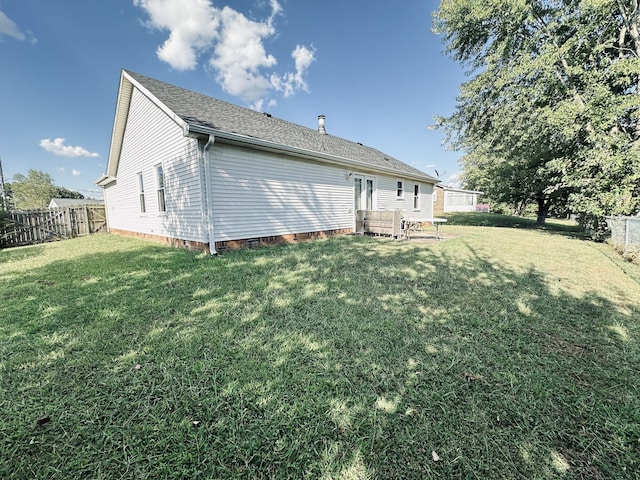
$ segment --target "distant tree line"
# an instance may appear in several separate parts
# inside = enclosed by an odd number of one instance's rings
[[[15,174],[12,182],[5,182],[5,197],[1,207],[7,210],[26,210],[47,208],[52,198],[60,198],[81,199],[86,198],[80,193],[54,184],[53,179],[49,174],[41,171],[30,169],[26,176],[22,174]]]
[[[434,31],[442,36],[448,54],[469,69],[469,79],[461,87],[455,112],[450,117],[437,119],[438,126],[447,132],[450,146],[465,152],[462,162],[465,187],[485,191],[493,201],[510,203],[518,213],[531,204],[535,204],[539,225],[544,225],[545,217],[554,209],[578,214],[582,223],[598,236],[606,230],[605,215],[635,215],[640,209],[640,10],[637,0],[451,0],[442,0],[434,18]]]

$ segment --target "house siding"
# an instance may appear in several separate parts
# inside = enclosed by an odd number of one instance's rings
[[[445,211],[444,200],[444,191],[442,187],[436,186],[434,190],[435,190],[435,194],[434,211],[434,216],[442,215]]]
[[[202,218],[202,189],[197,141],[183,136],[183,129],[171,119],[138,90],[134,88],[125,131],[117,176],[117,182],[105,188],[104,192],[109,228],[114,231],[133,232],[200,242],[206,241]],[[159,212],[155,165],[162,164],[164,172],[166,212]],[[146,214],[140,211],[137,173],[142,173],[145,189]]]
[[[214,224],[216,242],[311,232],[353,230],[355,221],[353,180],[347,169],[234,146],[217,144],[210,150]],[[375,204],[377,209],[401,209],[416,216],[432,217],[432,184],[420,183],[420,207],[417,211],[413,209],[413,181],[404,179],[407,190],[404,200],[397,200],[395,191],[397,178],[378,174],[363,173],[366,177],[375,179]]]
[[[435,184],[424,183],[420,182],[420,207],[419,211],[418,216],[423,217],[431,218],[435,217],[434,210],[433,197],[434,197],[433,193],[435,189]]]
[[[285,156],[226,145],[217,145],[210,150],[213,208],[216,242],[240,239],[283,235],[297,233],[352,229],[354,224],[353,201],[353,188],[351,179],[346,177],[348,171],[344,168],[331,166],[290,158]]]
[[[110,231],[177,245],[205,248],[209,243],[209,234],[213,232],[213,241],[223,249],[235,244],[240,245],[294,240],[352,232],[355,226],[354,177],[359,176],[374,180],[374,209],[400,209],[413,216],[433,217],[432,193],[434,185],[427,182],[420,182],[420,209],[413,209],[413,189],[416,182],[396,174],[382,174],[376,171],[375,155],[380,153],[369,148],[371,158],[357,159],[365,171],[353,171],[351,162],[342,165],[298,157],[290,150],[265,151],[249,140],[246,145],[241,134],[237,138],[221,136],[207,149],[208,158],[202,155],[203,141],[185,136],[181,119],[156,99],[151,100],[135,86],[120,93],[112,147],[108,172],[102,180],[108,224]],[[156,165],[162,165],[164,176],[164,195],[166,210],[161,213],[158,200]],[[139,195],[139,174],[144,182],[146,211],[141,213]],[[396,183],[400,178],[404,182],[405,196],[401,199],[396,198]],[[388,162],[382,169],[390,169],[398,163]],[[341,158],[340,151],[328,158]],[[414,175],[409,167],[403,175]],[[205,185],[205,177],[210,177],[211,185]]]
[[[433,217],[433,205],[432,196],[434,185],[421,182],[417,182],[401,177],[377,176],[378,191],[378,209],[399,209],[408,215],[416,217],[430,218]],[[420,185],[419,209],[413,209],[413,188],[416,183]],[[397,192],[396,188],[398,179],[404,181],[404,194],[402,198],[397,198]]]

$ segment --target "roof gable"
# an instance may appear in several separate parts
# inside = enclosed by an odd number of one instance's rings
[[[135,73],[123,70],[119,91],[107,175],[115,177],[126,123],[132,88],[136,87],[177,122],[187,132],[190,128],[205,133],[233,135],[248,142],[256,140],[275,147],[281,146],[330,157],[346,163],[352,162],[374,170],[415,178],[427,182],[438,183],[437,179],[407,164],[373,148],[296,124],[259,112],[188,90]]]

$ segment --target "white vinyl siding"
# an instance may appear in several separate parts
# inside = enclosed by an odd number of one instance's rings
[[[196,241],[206,241],[202,217],[202,201],[199,159],[196,140],[184,137],[182,128],[171,119],[140,92],[134,88],[132,95],[119,164],[116,183],[105,188],[104,192],[109,228]],[[157,215],[160,210],[158,195],[154,194],[157,174],[155,168],[160,162],[163,166],[166,215]],[[142,173],[146,187],[145,198],[147,216],[140,217],[139,206],[138,173]]]
[[[377,209],[399,209],[412,215],[413,216],[427,218],[433,217],[433,196],[434,184],[420,182],[416,182],[405,179],[403,182],[405,189],[409,185],[414,185],[414,183],[419,185],[419,208],[414,210],[414,198],[413,194],[406,193],[402,199],[397,199],[397,185],[398,179],[384,176],[378,175],[376,188],[377,196]]]
[[[347,175],[344,168],[304,161],[280,155],[216,143],[210,152],[213,204],[216,241],[222,241],[273,236],[316,231],[353,228],[355,212],[354,196],[355,184],[352,176]],[[433,204],[431,200],[434,185],[421,183],[419,189],[419,210],[413,210],[413,196],[407,194],[402,201],[396,200],[396,178],[379,175],[354,173],[362,176],[363,204],[370,201],[375,209],[402,209],[423,217],[433,217]],[[404,185],[414,184],[405,179]]]
[[[216,242],[329,230],[352,229],[354,225],[354,178],[350,169],[226,144],[216,141],[209,150],[212,203],[212,215]],[[104,189],[109,228],[194,241],[208,242],[204,188],[204,168],[196,139],[184,137],[182,128],[134,87],[123,140],[116,181]],[[364,171],[362,186],[365,195],[363,201],[378,209],[394,209],[413,210],[413,197],[407,192],[402,199],[397,199],[397,177]],[[432,184],[420,183],[420,216],[432,216]],[[140,216],[138,174],[143,174],[147,215]],[[400,178],[403,182],[403,189],[410,188],[414,180]],[[161,189],[164,193],[166,212],[162,212]],[[162,168],[161,178],[157,169],[160,164]]]
[[[288,158],[284,156],[224,145],[216,144],[211,152],[212,183],[216,240],[220,241],[339,229],[353,229],[354,216],[353,207],[353,179],[347,178],[344,168],[330,166]]]

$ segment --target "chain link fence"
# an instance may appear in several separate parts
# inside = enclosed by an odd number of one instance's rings
[[[624,253],[630,253],[637,254],[640,250],[640,217],[606,217],[607,223],[611,231],[611,242],[616,249]]]

